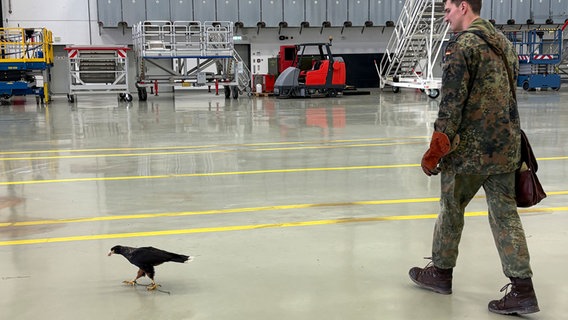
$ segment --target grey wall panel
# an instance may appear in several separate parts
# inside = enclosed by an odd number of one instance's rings
[[[342,0],[327,0],[327,19],[331,22],[332,26],[342,26],[344,22],[348,20],[348,15],[347,17],[348,9],[348,1]]]
[[[391,9],[391,13],[390,20],[397,22],[402,11],[402,9],[405,3],[405,0],[393,0],[393,3]]]
[[[171,0],[170,3],[171,11],[170,9],[171,15],[171,21],[194,21],[193,10],[193,0]]]
[[[215,0],[194,0],[194,20],[199,21],[213,21],[217,20],[216,15]]]
[[[239,17],[242,23],[243,22],[245,27],[256,27],[257,23],[261,21],[260,10],[260,0],[239,0]]]
[[[549,9],[550,11],[550,0],[532,0],[532,7],[534,15],[533,18],[536,24],[537,23],[543,23],[549,18],[550,14]]]
[[[284,19],[288,24],[290,26],[300,26],[301,22],[305,21],[305,5],[304,0],[284,0]]]
[[[382,0],[370,0],[370,8],[369,12],[370,20],[373,21],[374,25],[384,25],[385,21],[388,20],[385,16],[385,2],[384,4]]]
[[[492,11],[493,1],[494,0],[486,0],[482,1],[482,6],[480,16],[485,19],[490,20],[488,19],[492,19],[493,15]],[[525,1],[532,1],[530,0],[522,0]]]
[[[401,11],[404,4],[404,0],[370,0],[370,16],[375,25],[385,25],[386,21],[397,21]]]
[[[348,20],[352,22],[354,26],[363,26],[366,21],[369,20],[369,0],[350,0],[348,3]]]
[[[524,24],[530,17],[530,0],[515,0],[517,1],[512,1],[512,19],[515,19],[516,23],[519,24]]]
[[[122,21],[122,7],[121,0],[97,0],[98,20],[104,27],[117,27],[118,23]]]
[[[223,21],[229,21],[236,22],[239,20],[238,11],[238,0],[217,0],[217,16],[216,20]]]
[[[274,27],[278,26],[281,21],[283,21],[283,0],[262,0],[262,6],[261,19],[265,22],[267,26]]]
[[[306,21],[310,22],[310,26],[321,26],[322,22],[326,21],[327,17],[326,16],[326,0],[306,0]]]
[[[146,9],[145,0],[122,0],[122,20],[127,23],[128,26],[132,26],[138,22],[146,20]]]
[[[493,1],[493,18],[496,22],[498,24],[506,24],[507,22],[511,17],[511,10],[512,6],[511,4],[511,0],[500,0],[496,1]],[[520,0],[515,0],[518,1]]]
[[[146,20],[162,20],[171,21],[170,10],[170,0],[146,0]]]
[[[568,0],[551,0],[551,4],[550,2],[551,7],[552,17],[555,23],[563,23],[568,17]]]

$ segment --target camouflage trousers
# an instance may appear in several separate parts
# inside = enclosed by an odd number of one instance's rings
[[[455,267],[458,255],[458,248],[464,225],[464,209],[482,186],[485,192],[488,206],[489,222],[493,236],[500,258],[504,274],[508,277],[516,277],[525,278],[532,277],[529,254],[524,231],[517,210],[515,198],[515,172],[495,175],[470,175],[447,173],[441,172],[441,211],[435,224],[432,249],[432,257],[434,265],[440,268],[451,268]]]

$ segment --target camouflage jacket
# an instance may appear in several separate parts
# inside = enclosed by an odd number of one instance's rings
[[[456,149],[441,160],[441,169],[447,172],[466,174],[495,174],[511,172],[520,166],[520,124],[516,101],[511,93],[507,69],[500,54],[505,53],[515,81],[518,74],[518,57],[513,46],[500,31],[497,31],[491,23],[478,17],[465,32],[457,33],[448,44],[445,54],[442,83],[442,96],[438,116],[434,126],[436,131],[444,132],[453,141],[454,137],[459,134],[460,142]]]

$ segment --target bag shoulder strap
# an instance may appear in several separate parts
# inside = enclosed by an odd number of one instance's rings
[[[531,146],[525,133],[521,128],[521,161],[526,163],[527,167],[535,173],[538,171],[538,164],[535,157]],[[517,100],[516,93],[516,86],[511,68],[511,66],[508,61],[507,56],[502,50],[498,50],[488,42],[480,35],[474,32],[470,32],[476,35],[487,43],[490,48],[498,55],[500,56],[504,63],[507,71],[509,81],[509,85],[511,93],[516,104]]]
[[[516,94],[516,86],[511,68],[511,66],[508,61],[506,54],[501,50],[496,49],[493,45],[484,39],[484,37],[477,33],[472,31],[463,31],[462,34],[466,32],[474,34],[487,43],[487,44],[496,54],[500,56],[504,63],[505,67],[507,71],[509,81],[509,85],[511,93],[516,104],[517,99]]]
[[[533,171],[535,174],[538,170],[538,164],[534,155],[532,148],[526,135],[524,131],[522,129],[521,132],[521,160],[526,163],[527,167]]]

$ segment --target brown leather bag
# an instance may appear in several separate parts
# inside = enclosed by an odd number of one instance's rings
[[[536,205],[547,196],[542,187],[536,175],[538,169],[538,165],[535,157],[525,132],[521,130],[521,167],[516,172],[516,180],[515,184],[516,192],[516,201],[518,207],[530,207]]]

